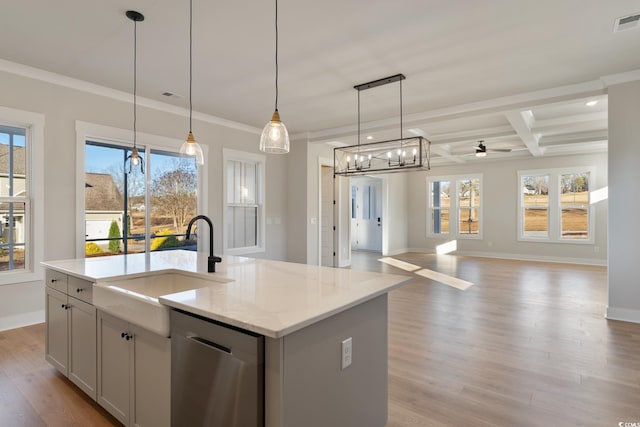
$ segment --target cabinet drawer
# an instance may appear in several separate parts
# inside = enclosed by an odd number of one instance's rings
[[[55,271],[56,270],[47,269],[45,274],[46,280],[46,285],[52,288],[62,292],[67,292],[68,275]]]
[[[92,305],[92,297],[93,283],[89,281],[77,278],[78,277],[70,276],[68,278],[68,283],[66,291],[68,295],[86,302]]]

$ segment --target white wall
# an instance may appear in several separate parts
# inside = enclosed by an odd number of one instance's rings
[[[306,142],[292,141],[289,154],[287,155],[288,167],[288,184],[282,188],[289,194],[288,203],[287,242],[287,260],[292,262],[303,263],[307,263],[307,207],[309,195],[307,185],[307,156],[308,148]]]
[[[44,245],[44,260],[75,258],[76,236],[76,222],[83,220],[75,215],[76,140],[75,125],[76,120],[124,129],[132,129],[132,104],[128,102],[6,72],[0,72],[0,105],[45,115],[45,164],[44,169],[45,191],[45,235],[35,237]],[[216,227],[215,248],[222,248],[222,210],[223,178],[222,147],[258,153],[259,134],[199,120],[197,113],[194,117],[193,131],[199,143],[208,146],[208,213]],[[266,217],[273,219],[266,226],[266,252],[255,256],[285,260],[287,252],[287,193],[283,190],[287,183],[287,156],[269,156],[266,162]],[[27,319],[26,323],[32,323],[36,312],[43,320],[44,300],[43,281],[0,286],[0,325],[0,329],[26,324],[19,320],[24,313]],[[188,117],[182,115],[138,105],[137,127],[139,132],[183,140],[188,132]]]
[[[609,261],[608,282],[609,288],[607,318],[631,321],[640,323],[640,283],[638,270],[640,233],[640,201],[637,195],[640,181],[640,168],[638,164],[640,156],[640,82],[635,82],[609,86],[609,201]]]
[[[591,190],[607,187],[607,153],[556,157],[545,157],[503,161],[491,161],[490,157],[464,165],[434,167],[427,173],[410,174],[408,203],[409,217],[409,247],[416,251],[435,252],[436,246],[450,239],[427,238],[427,199],[426,176],[473,174],[481,173],[483,177],[483,186],[481,196],[483,219],[483,238],[479,240],[458,239],[458,253],[463,254],[495,257],[574,262],[604,265],[607,259],[607,201],[597,203],[596,210],[595,244],[584,244],[521,242],[517,241],[517,202],[519,195],[517,171],[522,170],[546,169],[579,166],[595,166],[595,185],[591,186]]]

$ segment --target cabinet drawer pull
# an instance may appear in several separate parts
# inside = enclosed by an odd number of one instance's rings
[[[52,284],[58,281],[58,279],[51,279],[51,282]]]
[[[79,293],[83,291],[83,289],[81,288],[77,288],[76,292]]]

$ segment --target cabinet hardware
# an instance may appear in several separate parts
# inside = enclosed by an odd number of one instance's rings
[[[81,288],[77,288],[76,292],[79,293],[83,291],[83,289]]]

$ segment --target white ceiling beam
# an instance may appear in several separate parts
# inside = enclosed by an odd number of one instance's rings
[[[439,144],[431,144],[430,148],[431,152],[456,163],[465,163],[466,161],[459,156],[451,154],[450,150],[448,148],[440,146]]]
[[[543,127],[552,126],[563,125],[571,123],[581,123],[605,120],[609,119],[608,118],[608,111],[601,111],[603,112],[598,112],[565,116],[563,116],[551,119],[542,120],[536,119],[535,124],[531,129],[535,129],[538,127]]]
[[[515,133],[511,126],[505,125],[486,128],[444,133],[431,135],[430,140],[438,144],[451,144],[456,145],[465,144],[471,142],[476,142],[480,140],[486,140],[496,138],[502,138],[515,135]]]
[[[530,128],[530,130],[533,134],[550,135],[567,134],[586,131],[608,129],[608,120],[606,119],[596,120],[586,122],[564,123],[560,124],[543,126],[537,124]]]
[[[558,135],[542,136],[539,141],[539,145],[542,147],[548,147],[562,145],[578,144],[583,143],[595,142],[608,141],[608,129],[593,131],[562,135]]]
[[[539,157],[544,154],[544,150],[539,145],[540,135],[532,134],[531,127],[535,120],[534,121],[533,113],[529,110],[524,111],[511,111],[506,113],[505,116],[513,128],[527,148],[534,157]]]

